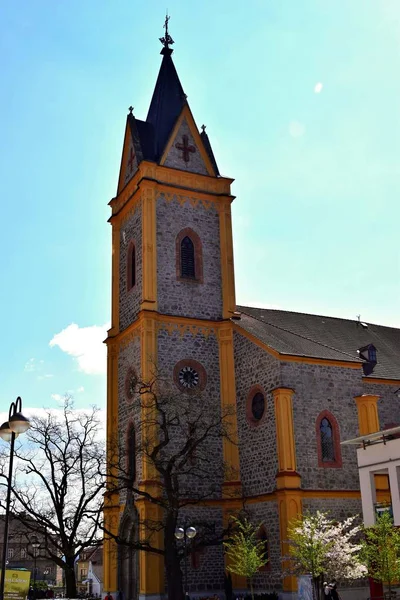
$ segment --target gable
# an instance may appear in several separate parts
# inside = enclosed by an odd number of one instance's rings
[[[118,192],[130,181],[137,171],[139,163],[142,158],[142,154],[141,149],[138,131],[133,115],[129,114],[127,119],[121,163]]]
[[[188,105],[186,105],[183,109],[173,129],[166,147],[160,161],[161,165],[204,175],[216,175],[199,133]]]

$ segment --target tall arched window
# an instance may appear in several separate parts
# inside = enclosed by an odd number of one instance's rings
[[[136,283],[136,252],[135,243],[131,242],[128,249],[127,258],[127,285],[128,291],[134,287]]]
[[[136,442],[135,429],[133,424],[131,423],[128,428],[127,441],[127,473],[128,477],[132,483],[135,481],[136,475]]]
[[[197,233],[192,228],[186,228],[177,235],[176,242],[176,273],[179,280],[199,283],[203,282],[202,246],[201,241]]]
[[[338,424],[333,414],[326,410],[318,416],[316,423],[316,429],[318,452],[318,463],[320,467],[342,467],[342,461],[340,447],[340,437]]]
[[[181,242],[181,277],[185,278],[196,279],[195,264],[195,254],[194,245],[189,236],[185,236]]]

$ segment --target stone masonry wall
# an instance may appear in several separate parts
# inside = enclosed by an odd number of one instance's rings
[[[303,512],[309,512],[314,513],[318,511],[329,513],[329,517],[333,519],[343,520],[351,516],[358,515],[360,516],[360,522],[362,519],[362,514],[361,499],[342,498],[303,498]]]
[[[275,479],[278,468],[276,442],[276,431],[274,405],[271,390],[279,385],[279,363],[275,358],[242,335],[235,331],[234,336],[235,369],[236,381],[237,412],[239,439],[240,468],[244,495],[251,496],[270,492],[275,489]],[[265,415],[257,426],[250,424],[246,415],[246,405],[249,392],[253,385],[259,385],[265,393],[266,407]]]
[[[129,345],[125,348],[120,350],[118,361],[118,408],[119,436],[121,447],[121,452],[124,453],[128,428],[133,421],[135,425],[137,445],[140,444],[140,406],[138,402],[135,402],[135,398],[129,399],[126,392],[126,381],[128,373],[134,370],[138,377],[140,377],[141,357],[140,336],[138,335],[131,340]],[[142,467],[141,460],[136,461],[136,468],[137,480],[141,480]],[[122,493],[120,496],[120,503],[124,505],[126,498],[126,494]]]
[[[266,566],[265,570],[261,570],[254,576],[254,586],[255,592],[269,592],[282,590],[282,569],[280,539],[278,502],[274,501],[246,505],[246,511],[248,511],[251,522],[255,525],[263,525],[267,534],[268,539],[269,561]]]
[[[330,411],[335,417],[338,423],[341,441],[353,438],[358,435],[358,415],[354,396],[361,393],[361,378],[358,370],[341,367],[289,362],[281,362],[282,385],[291,388],[295,391],[293,398],[294,429],[296,446],[297,470],[302,478],[302,488],[332,490],[359,489],[359,484],[356,453],[353,447],[347,446],[341,446],[341,452],[343,464],[342,468],[318,467],[318,459],[316,421],[319,414],[325,410]]]
[[[120,286],[119,293],[120,315],[120,329],[122,330],[129,326],[136,318],[140,309],[142,297],[142,219],[141,206],[139,202],[135,208],[133,214],[130,214],[121,227],[120,236]],[[134,242],[136,255],[136,285],[128,291],[127,287],[127,255],[131,242]]]
[[[208,336],[203,332],[194,333],[190,332],[182,333],[175,330],[171,332],[160,330],[158,336],[158,366],[161,376],[171,383],[171,392],[177,399],[182,398],[182,402],[186,402],[188,396],[185,392],[180,391],[174,382],[174,368],[177,363],[185,359],[194,360],[201,364],[205,370],[206,376],[206,384],[204,389],[200,394],[188,395],[194,402],[206,402],[214,413],[210,414],[210,421],[218,422],[220,418],[220,392],[219,351],[218,342],[215,333],[210,332]],[[189,490],[195,490],[196,492],[207,493],[214,478],[218,477],[218,486],[222,483],[221,474],[223,457],[222,452],[222,438],[209,438],[207,442],[207,450],[212,458],[212,462],[215,466],[215,472],[211,466],[209,475],[202,480],[197,477],[189,477],[186,484]]]
[[[219,216],[214,206],[206,207],[199,201],[195,207],[189,198],[181,204],[176,197],[168,202],[162,193],[157,199],[157,272],[158,306],[159,313],[204,319],[222,319],[222,297]],[[200,238],[202,249],[203,271],[203,283],[189,280],[178,280],[176,265],[176,239],[179,232],[186,228],[192,228]]]
[[[198,148],[195,143],[188,125],[186,119],[184,119],[179,129],[176,137],[172,144],[164,164],[165,166],[205,175],[208,175],[206,167]],[[189,152],[189,162],[184,162],[182,150],[176,147],[176,144],[181,145],[183,140],[182,139],[186,134],[188,141],[188,145],[192,147],[195,151],[193,152]]]

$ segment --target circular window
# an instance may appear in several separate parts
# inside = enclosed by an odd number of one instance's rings
[[[252,387],[249,391],[247,398],[246,407],[246,414],[249,424],[253,426],[257,426],[263,419],[265,415],[266,409],[266,401],[265,394],[263,390],[260,386],[257,385]]]
[[[206,383],[206,375],[204,367],[196,361],[190,359],[186,359],[179,362],[174,368],[174,379],[175,383],[180,390],[186,392],[192,392],[204,390]]]
[[[253,417],[256,421],[260,421],[263,416],[265,408],[265,401],[264,396],[261,392],[257,392],[253,397],[252,401],[252,405],[251,408]]]
[[[129,369],[125,381],[125,389],[126,395],[128,399],[132,399],[134,395],[137,388],[138,380],[137,376],[134,370],[133,369]]]

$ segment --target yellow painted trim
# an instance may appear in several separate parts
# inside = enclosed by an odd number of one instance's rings
[[[219,351],[220,382],[221,404],[221,409],[223,414],[228,413],[229,417],[226,421],[226,425],[232,441],[225,438],[223,440],[223,458],[226,466],[225,477],[225,482],[233,483],[235,482],[239,483],[240,475],[239,454],[236,403],[235,371],[234,362],[233,332],[231,323],[227,322],[218,331]],[[239,486],[236,491],[241,496],[241,487]]]
[[[156,211],[155,200],[156,196],[155,192],[154,185],[147,185],[143,188],[142,195],[142,276],[143,280],[142,293],[142,309],[149,308],[153,310],[157,310],[157,253],[156,230]]]
[[[231,203],[224,202],[219,213],[220,233],[221,270],[223,307],[223,318],[226,319],[232,317],[236,310],[234,267],[233,241],[232,232]]]
[[[382,384],[399,386],[400,384],[400,379],[387,379],[377,378],[363,377],[362,379],[364,383]]]
[[[163,556],[157,554],[143,551],[139,551],[139,588],[140,594],[147,595],[160,595],[165,592]],[[145,525],[146,521],[151,522],[158,522],[162,521],[162,514],[160,506],[152,505],[148,500],[142,499],[138,499],[135,504],[138,511],[140,524],[139,529],[139,536],[142,541],[146,540],[149,536],[148,530]],[[162,549],[163,545],[163,538],[162,531],[150,532],[151,543],[156,548]]]
[[[288,541],[289,537],[288,532],[291,521],[301,516],[302,512],[302,499],[300,490],[292,491],[282,490],[278,492],[277,491],[279,515],[280,534],[281,554],[282,558],[289,555],[289,545]],[[283,580],[283,590],[287,592],[297,592],[297,578],[294,576],[286,576]],[[289,565],[289,561],[283,561],[283,570],[288,570]]]
[[[120,170],[118,182],[118,192],[119,194],[126,184],[123,180],[123,175],[125,172],[126,167],[128,150],[130,145],[131,137],[130,127],[127,119],[124,138],[123,149],[121,160]]]
[[[288,489],[296,489],[300,488],[301,484],[301,479],[300,475],[296,474],[291,474],[289,475],[283,473],[276,477],[276,482],[277,490]]]
[[[302,498],[318,498],[341,499],[357,499],[361,497],[359,490],[302,490]]]
[[[119,331],[119,300],[120,268],[120,228],[117,222],[112,228],[112,319],[110,335],[115,336]]]
[[[141,183],[150,181],[161,189],[179,194],[183,191],[199,194],[203,197],[208,195],[213,201],[220,196],[226,196],[232,199],[230,187],[234,180],[230,178],[218,177],[218,178],[161,166],[149,161],[142,161],[139,166],[138,170],[133,177],[119,193],[116,197],[112,198],[109,203],[112,211],[112,219],[117,215],[128,202],[137,192]]]
[[[142,319],[141,328],[141,372],[144,383],[151,382],[154,378],[156,374],[157,356],[157,333],[154,319],[150,317]],[[142,397],[142,437],[156,441],[157,434],[155,420],[151,418],[151,408],[146,405],[146,398],[144,394]],[[146,460],[145,456],[143,456],[142,471],[142,479],[156,481],[156,476],[154,466]],[[150,425],[150,421],[153,421],[153,425]]]
[[[278,457],[279,471],[288,472],[296,472],[296,459],[294,433],[293,415],[292,398],[294,393],[292,389],[280,387],[282,388],[277,388],[272,391],[275,407],[276,430]]]
[[[359,433],[361,436],[376,432],[380,430],[379,418],[377,404],[379,397],[378,395],[365,394],[354,398],[357,406],[359,429]]]
[[[113,539],[104,534],[103,544],[104,544],[104,562],[103,566],[104,580],[104,588],[111,592],[117,592],[118,588],[118,549],[117,545]],[[119,522],[119,507],[113,506],[107,506],[107,497],[105,497],[104,517],[106,529],[116,536],[118,532]]]
[[[165,149],[160,161],[160,164],[163,166],[171,149],[172,145],[175,140],[183,121],[186,120],[194,141],[200,153],[209,175],[216,177],[216,174],[207,153],[205,149],[189,106],[186,104],[183,108],[179,116],[171,133]]]

